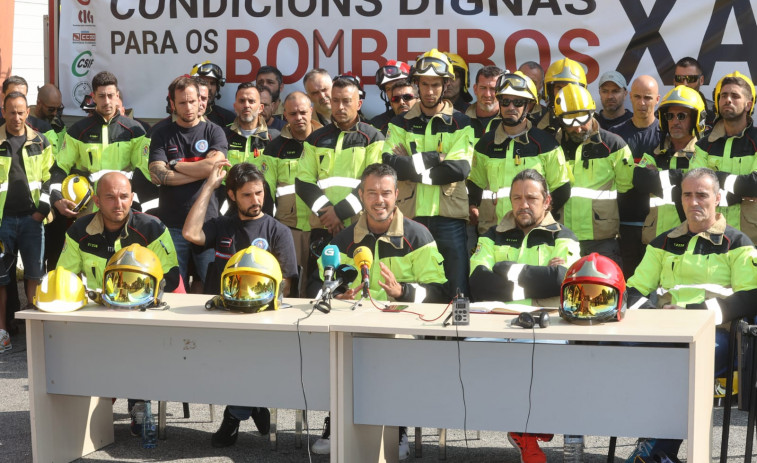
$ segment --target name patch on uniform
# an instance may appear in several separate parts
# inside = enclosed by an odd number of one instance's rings
[[[201,139],[196,142],[194,146],[196,151],[200,153],[205,153],[208,149],[208,141],[203,139]]]
[[[269,244],[266,239],[262,238],[257,238],[251,242],[252,245],[264,250],[268,250],[269,246]]]
[[[232,243],[233,239],[231,238],[222,238],[219,242],[219,246],[221,247],[225,247],[227,248],[232,246]]]

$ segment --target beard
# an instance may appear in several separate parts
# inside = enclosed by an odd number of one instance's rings
[[[581,133],[575,132],[570,132],[566,130],[566,133],[568,137],[572,142],[576,143],[581,144],[585,141],[590,137],[590,133],[587,131]]]
[[[239,213],[243,216],[249,218],[256,218],[261,215],[262,211],[262,207],[260,206],[251,206],[245,210],[239,209]]]

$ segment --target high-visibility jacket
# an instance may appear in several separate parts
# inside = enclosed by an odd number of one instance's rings
[[[119,171],[131,178],[133,170],[140,169],[146,178],[150,178],[147,163],[149,152],[149,141],[141,124],[133,119],[117,114],[107,122],[96,112],[91,116],[80,119],[67,131],[63,145],[57,156],[51,179],[51,198],[52,204],[62,198],[61,185],[63,180],[68,174],[77,173],[88,177],[94,188],[101,177],[109,172]]]
[[[472,170],[469,178],[473,185],[469,185],[470,202],[474,204],[477,199],[491,199],[496,205],[496,214],[495,223],[488,226],[499,223],[512,208],[509,197],[512,180],[521,171],[527,169],[535,169],[544,176],[552,196],[552,211],[559,211],[570,196],[571,173],[565,159],[562,148],[553,137],[540,129],[532,128],[531,122],[527,121],[526,131],[514,138],[508,136],[502,125],[492,132],[486,133],[476,145]],[[479,231],[483,233],[487,231],[482,229],[482,222],[479,216]]]
[[[634,163],[629,149],[624,141],[618,136],[599,127],[597,121],[593,120],[593,132],[584,142],[576,147],[568,141],[568,137],[561,131],[558,136],[572,173],[571,196],[564,207],[563,219],[566,226],[574,232],[579,240],[597,240],[615,238],[619,231],[619,219],[617,194],[630,190],[632,186]]]
[[[658,236],[647,246],[644,258],[628,281],[629,293],[629,308],[650,307],[648,296],[654,292],[658,294],[657,308],[667,304],[691,308],[707,308],[721,314],[721,319],[716,318],[716,324],[747,315],[754,315],[757,291],[757,250],[745,234],[726,224],[724,216],[718,212],[716,222],[706,231],[696,234],[690,234],[686,220],[677,227]]]
[[[92,290],[101,289],[108,260],[120,249],[136,243],[153,251],[160,261],[166,283],[166,291],[173,291],[179,284],[179,270],[176,252],[169,231],[161,221],[155,217],[135,211],[131,211],[126,223],[112,248],[109,247],[105,234],[105,226],[100,212],[79,218],[67,231],[63,250],[57,265],[84,276],[87,288]]]
[[[263,173],[272,195],[274,194],[275,182],[272,175],[269,171],[271,166],[271,159],[264,155],[265,148],[270,141],[279,135],[278,131],[267,127],[264,118],[261,113],[258,117],[258,123],[256,132],[250,136],[244,136],[240,130],[238,117],[233,123],[223,128],[228,141],[228,145],[227,158],[232,166],[244,162],[250,163],[256,166]]]
[[[488,122],[485,126],[476,114],[476,104],[475,102],[468,107],[465,113],[470,119],[470,123],[474,133],[474,137],[472,143],[474,147],[474,156],[472,162],[471,172],[468,179],[467,184],[469,196],[469,204],[477,204],[479,212],[478,221],[478,229],[479,233],[484,233],[492,226],[497,224],[498,220],[496,214],[496,206],[493,192],[488,189],[484,189],[480,201],[472,202],[471,197],[472,194],[470,180],[475,168],[476,160],[475,147],[483,135],[491,131],[495,130],[500,126],[502,119],[499,112],[492,118]]]
[[[21,155],[31,197],[38,212],[46,217],[50,210],[49,184],[50,178],[50,170],[54,162],[52,146],[46,138],[29,127],[25,126],[26,141],[22,147]],[[12,155],[7,136],[6,125],[2,124],[0,128],[0,221],[4,210],[9,186],[8,179],[12,161]]]
[[[295,192],[308,206],[313,213],[311,217],[311,227],[322,228],[316,215],[324,206],[333,206],[337,216],[347,225],[351,222],[351,218],[363,209],[357,192],[362,172],[368,165],[380,162],[384,139],[383,135],[375,128],[363,122],[359,122],[347,131],[343,131],[333,123],[313,132],[304,143],[302,157],[298,163],[295,184]]]
[[[645,220],[642,231],[642,242],[647,245],[656,237],[662,233],[680,225],[681,221],[673,195],[673,182],[671,178],[671,169],[677,175],[676,171],[684,172],[688,171],[690,162],[694,154],[697,139],[693,137],[684,148],[673,153],[669,138],[665,142],[666,149],[661,151],[659,147],[651,154],[645,153],[634,170],[633,187],[641,193],[649,196],[649,205],[650,211]],[[651,170],[650,166],[657,167]]]
[[[271,191],[275,198],[276,204],[275,218],[289,227],[308,232],[311,228],[309,220],[311,212],[307,205],[295,192],[295,182],[298,165],[304,146],[304,142],[293,138],[289,125],[282,129],[280,136],[269,142],[264,151],[264,155],[270,160],[271,164],[266,171],[266,176],[270,175],[274,187]],[[310,121],[312,132],[322,127],[317,121]]]
[[[340,253],[340,263],[355,266],[353,256],[356,249],[361,246],[367,246],[373,252],[373,261],[369,275],[369,288],[371,297],[376,300],[388,300],[387,295],[378,283],[381,279],[380,261],[386,265],[403,288],[403,295],[396,300],[404,302],[426,302],[447,303],[451,298],[446,285],[447,280],[444,273],[442,257],[433,238],[427,228],[403,216],[399,208],[395,208],[393,219],[387,232],[376,237],[368,228],[365,213],[361,214],[356,222],[335,236],[330,244],[338,246]],[[323,278],[323,267],[319,258],[319,277],[309,280],[309,293],[315,294],[322,284]],[[362,280],[358,277],[354,283],[348,284],[352,288],[359,286]]]
[[[560,286],[567,270],[580,256],[580,245],[575,235],[566,227],[556,222],[550,213],[545,216],[541,223],[526,234],[517,227],[511,210],[496,227],[492,227],[480,237],[475,251],[471,258],[470,266],[471,270],[470,279],[472,297],[477,300],[523,301],[529,304],[531,298],[541,299],[559,296]],[[557,266],[550,266],[549,261],[554,258],[561,258],[566,262]]]
[[[383,161],[397,171],[399,182],[399,196],[397,204],[405,216],[412,218],[437,216],[467,220],[469,215],[467,191],[465,181],[470,172],[473,155],[472,141],[473,131],[468,117],[454,109],[448,100],[444,100],[442,109],[427,121],[421,110],[421,105],[417,104],[406,113],[395,117],[390,123],[384,148]],[[396,146],[403,146],[409,155],[395,155],[392,150]]]
[[[721,203],[718,209],[726,218],[728,224],[746,233],[753,241],[757,239],[757,128],[753,127],[751,117],[746,127],[740,134],[733,136],[726,136],[723,120],[717,122],[708,136],[700,140],[697,144],[694,157],[691,162],[691,168],[706,167],[718,173],[721,189]]]

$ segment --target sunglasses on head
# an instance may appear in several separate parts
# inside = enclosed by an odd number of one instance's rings
[[[664,113],[664,118],[668,121],[672,121],[675,117],[678,121],[682,121],[686,120],[689,116],[689,114],[685,113],[673,113],[668,112]]]
[[[391,102],[394,103],[399,103],[401,99],[402,101],[409,102],[417,98],[412,94],[407,93],[409,94],[395,95],[391,97]]]
[[[528,100],[522,99],[500,98],[498,98],[498,101],[501,107],[506,107],[510,105],[511,103],[514,107],[519,108],[525,106],[528,102]]]
[[[675,75],[675,79],[674,77],[676,83],[694,83],[702,76],[700,75]]]
[[[584,125],[590,121],[592,117],[592,113],[590,112],[588,113],[576,114],[566,117],[560,117],[561,123],[566,127],[576,126],[580,126]]]

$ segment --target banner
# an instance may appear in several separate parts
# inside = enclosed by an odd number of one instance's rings
[[[753,2],[748,0],[666,1],[632,0],[153,0],[60,0],[59,79],[66,114],[84,114],[78,109],[83,97],[91,91],[91,79],[98,71],[107,70],[116,74],[126,107],[134,107],[136,117],[165,118],[167,87],[173,78],[188,73],[194,64],[209,60],[223,67],[227,83],[221,90],[221,105],[231,109],[237,84],[253,80],[260,65],[274,65],[283,72],[286,86],[281,96],[302,88],[301,79],[307,71],[317,66],[335,74],[350,71],[361,77],[368,95],[362,110],[368,117],[385,111],[373,75],[390,58],[411,63],[431,47],[460,54],[469,64],[472,84],[480,67],[492,64],[512,70],[527,60],[537,61],[546,69],[552,61],[566,57],[579,61],[586,68],[590,91],[597,96],[596,80],[603,71],[618,70],[631,82],[636,75],[649,74],[659,80],[661,96],[673,85],[674,64],[680,57],[691,56],[702,62],[706,86],[701,90],[709,98],[718,78],[737,69],[749,76],[757,74],[757,48],[744,42],[757,36]]]

